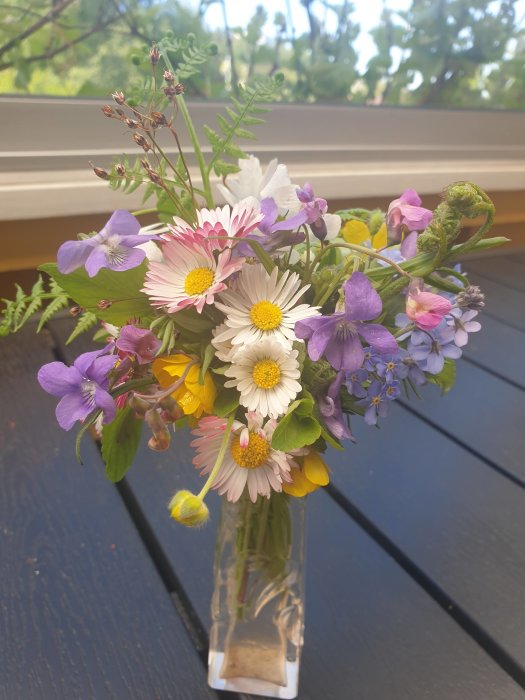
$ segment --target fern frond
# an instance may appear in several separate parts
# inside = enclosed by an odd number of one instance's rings
[[[253,132],[245,127],[264,122],[261,118],[252,115],[268,111],[259,104],[269,102],[274,99],[283,80],[283,76],[279,74],[273,77],[258,78],[253,85],[239,86],[239,97],[231,97],[232,107],[226,107],[226,116],[218,114],[217,121],[222,134],[205,125],[205,132],[212,149],[213,155],[208,167],[208,173],[214,172],[219,176],[224,176],[238,170],[232,170],[233,165],[222,160],[225,156],[232,159],[238,159],[248,157],[243,149],[235,143],[235,139],[255,139]]]
[[[69,297],[54,280],[49,283],[49,291],[46,291],[43,278],[39,275],[37,280],[33,286],[30,293],[26,294],[20,286],[16,284],[16,295],[14,300],[2,299],[4,306],[0,319],[0,335],[6,335],[19,331],[43,306],[45,301],[50,301],[44,310],[37,328],[37,333],[41,330],[46,321],[68,304]]]
[[[97,317],[93,312],[86,311],[80,316],[76,325],[72,332],[66,341],[66,345],[71,343],[77,337],[88,330],[97,323]]]

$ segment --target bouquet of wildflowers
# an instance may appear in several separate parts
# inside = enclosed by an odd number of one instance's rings
[[[102,108],[105,115],[123,125],[144,153],[133,163],[126,157],[107,170],[97,167],[94,171],[115,189],[145,188],[145,198],[153,198],[158,224],[141,226],[138,213],[116,210],[102,230],[62,244],[56,262],[40,266],[49,281],[40,278],[28,295],[19,288],[16,300],[5,303],[0,333],[16,332],[35,312],[42,312],[38,329],[67,305],[78,321],[72,337],[96,327],[98,349],[80,355],[70,367],[56,361],[41,367],[37,377],[43,389],[59,399],[55,416],[65,431],[80,423],[79,440],[90,426],[98,431],[108,477],[117,482],[131,465],[143,430],[148,432],[151,450],[167,450],[185,424],[193,431],[194,464],[204,478],[200,493],[177,492],[170,503],[171,516],[187,526],[201,525],[208,517],[205,497],[211,488],[229,500],[258,503],[276,493],[299,498],[329,482],[329,470],[322,457],[328,446],[341,450],[352,437],[352,422],[363,420],[372,427],[387,418],[390,403],[401,395],[418,397],[423,385],[431,383],[446,391],[453,385],[456,364],[471,333],[481,330],[476,316],[483,306],[483,294],[468,282],[457,263],[463,254],[502,243],[504,239],[483,239],[495,216],[492,202],[479,187],[465,181],[449,186],[434,213],[423,206],[415,190],[407,190],[388,205],[387,212],[352,209],[329,213],[327,202],[306,183],[292,183],[286,166],[273,160],[265,167],[237,145],[261,119],[262,107],[279,88],[279,76],[240,89],[214,129],[205,127],[212,153],[206,160],[184,98],[183,80],[193,75],[214,47],[196,47],[192,37],[180,41],[169,36],[144,55],[145,86],[113,94],[115,105]],[[191,172],[178,137],[186,128],[199,169]],[[464,217],[480,219],[479,227],[468,240],[457,243]],[[168,132],[179,151],[174,160],[159,143],[159,131]]]

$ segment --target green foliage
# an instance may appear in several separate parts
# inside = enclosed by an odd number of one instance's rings
[[[455,382],[456,370],[456,361],[446,358],[443,369],[438,375],[426,375],[429,382],[438,386],[441,390],[441,394],[443,395],[449,392],[452,388]]]
[[[97,322],[97,316],[91,312],[87,311],[82,313],[79,318],[75,327],[69,336],[66,342],[66,345],[69,344],[79,336],[94,326]]]
[[[39,270],[44,272],[54,279],[56,283],[62,287],[66,294],[85,310],[93,312],[102,320],[119,325],[125,324],[132,318],[139,317],[143,322],[151,318],[152,312],[147,296],[140,291],[143,285],[146,268],[146,263],[129,270],[123,271],[118,273],[106,268],[101,269],[96,276],[90,278],[84,268],[80,268],[66,275],[59,272],[56,264],[49,263],[40,266]],[[97,306],[103,299],[112,303],[108,308],[101,309]]]
[[[283,80],[282,73],[270,78],[259,78],[255,80],[253,85],[239,86],[238,91],[238,97],[231,97],[233,107],[226,108],[226,117],[219,114],[217,118],[222,135],[208,126],[204,127],[209,142],[212,148],[213,156],[208,166],[208,172],[214,171],[217,176],[224,176],[238,171],[238,166],[227,162],[222,158],[227,157],[236,159],[248,157],[246,153],[235,143],[235,139],[254,139],[255,135],[245,127],[261,123],[263,120],[253,115],[263,113],[268,110],[257,105],[274,100]]]
[[[142,431],[143,421],[137,418],[133,410],[129,406],[118,411],[114,420],[102,428],[102,455],[106,468],[106,477],[113,482],[118,482],[123,478],[132,463],[138,448]]]
[[[239,404],[239,393],[233,389],[224,389],[219,391],[213,406],[214,414],[222,418],[226,418],[238,408]]]
[[[289,407],[286,413],[280,420],[273,434],[272,443],[273,448],[287,452],[313,443],[321,436],[321,425],[314,416],[314,402],[311,396],[294,401]]]
[[[0,317],[0,336],[5,336],[18,331],[38,312],[42,309],[43,305],[47,302],[47,306],[43,309],[36,332],[40,332],[44,325],[48,321],[57,313],[68,305],[68,295],[53,279],[50,283],[48,291],[40,274],[29,294],[26,294],[20,286],[16,284],[16,295],[15,300],[1,299],[5,306]]]

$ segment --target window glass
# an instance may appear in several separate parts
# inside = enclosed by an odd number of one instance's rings
[[[458,108],[523,109],[525,105],[525,0],[355,0],[265,0],[264,4],[235,0],[10,0],[0,4],[0,93],[5,94],[72,96],[106,96],[117,88],[125,88],[135,71],[131,61],[135,52],[170,30],[183,36],[193,32],[197,42],[216,42],[218,56],[202,66],[201,74],[188,80],[187,93],[203,98],[221,99],[229,86],[254,76],[281,72],[286,76],[281,98],[286,101]]]

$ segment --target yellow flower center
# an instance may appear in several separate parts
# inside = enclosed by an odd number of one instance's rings
[[[214,273],[211,269],[204,267],[198,267],[189,272],[185,279],[184,286],[185,292],[190,296],[199,295],[206,291],[211,285],[214,279]]]
[[[281,310],[278,306],[267,300],[262,300],[253,305],[250,310],[250,316],[253,323],[258,329],[265,331],[277,328],[281,323],[283,315]]]
[[[269,444],[265,439],[256,433],[250,431],[249,436],[249,444],[245,447],[241,447],[240,442],[240,437],[234,436],[230,445],[230,453],[237,465],[243,468],[254,469],[262,465],[267,459],[269,452]]]
[[[258,387],[264,389],[270,389],[277,385],[280,381],[281,373],[279,366],[274,360],[268,359],[262,360],[255,363],[252,373],[253,380]]]

